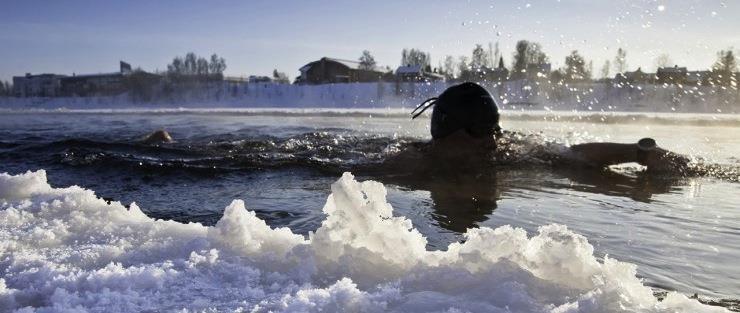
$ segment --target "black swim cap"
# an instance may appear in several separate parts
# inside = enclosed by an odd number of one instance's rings
[[[465,82],[448,88],[437,98],[429,99],[416,108],[412,113],[414,118],[418,116],[426,109],[434,105],[431,123],[431,136],[436,139],[445,137],[460,129],[465,129],[468,134],[476,138],[487,136],[500,129],[498,108],[491,94],[477,83]],[[421,108],[417,114],[413,113]]]

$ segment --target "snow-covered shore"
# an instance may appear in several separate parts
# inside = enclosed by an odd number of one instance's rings
[[[158,96],[148,101],[134,101],[127,95],[103,97],[31,98],[0,98],[0,109],[16,111],[114,109],[180,109],[247,108],[280,108],[284,109],[319,108],[349,109],[386,108],[412,108],[425,99],[436,96],[450,85],[446,83],[379,83],[364,83],[315,85],[263,84],[231,85],[227,83],[214,85],[198,90],[182,91],[174,95]],[[508,81],[503,84],[490,86],[489,91],[496,96],[502,109],[513,110],[542,110],[596,112],[676,112],[699,113],[740,113],[740,94],[737,90],[706,86],[684,86],[648,85],[621,87],[600,83],[592,83],[576,85],[544,85],[522,81]]]

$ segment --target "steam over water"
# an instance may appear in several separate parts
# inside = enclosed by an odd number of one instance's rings
[[[427,119],[410,121],[402,112],[167,112],[6,114],[0,117],[0,174],[0,207],[0,312],[21,309],[53,311],[76,308],[113,311],[204,310],[233,311],[359,311],[588,312],[601,311],[692,312],[717,310],[686,297],[697,293],[701,302],[732,306],[739,296],[740,215],[737,211],[740,143],[736,116],[555,115],[550,113],[504,114],[503,128],[520,131],[513,139],[515,148],[487,171],[484,180],[410,181],[364,171],[411,145],[428,140]],[[624,165],[606,173],[553,167],[546,156],[562,145],[591,141],[633,142],[650,135],[663,147],[692,156],[695,162],[691,175],[645,175],[637,165]],[[139,142],[150,131],[166,128],[176,140],[172,144],[146,145]]]

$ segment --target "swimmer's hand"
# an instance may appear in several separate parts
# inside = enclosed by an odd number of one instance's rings
[[[637,142],[638,150],[638,163],[647,167],[647,171],[664,172],[684,172],[688,167],[690,160],[688,157],[660,148],[652,138],[644,138]]]

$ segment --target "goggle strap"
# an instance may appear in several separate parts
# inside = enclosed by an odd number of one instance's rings
[[[426,100],[417,106],[410,114],[412,115],[412,119],[414,119],[419,116],[430,107],[434,105],[438,99],[437,97],[433,97]],[[421,110],[419,112],[415,113],[417,110]]]

